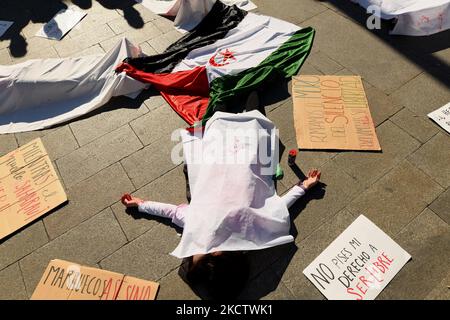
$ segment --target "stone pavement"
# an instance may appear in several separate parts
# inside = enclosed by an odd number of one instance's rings
[[[301,25],[314,27],[317,32],[313,50],[300,74],[357,74],[362,75],[383,153],[301,151],[296,161],[303,172],[314,165],[322,170],[325,189],[315,191],[300,202],[293,211],[293,232],[296,236],[295,245],[283,246],[252,253],[251,280],[241,298],[288,299],[325,299],[304,276],[301,271],[360,214],[364,214],[398,242],[413,258],[382,293],[379,299],[449,299],[450,271],[450,136],[427,118],[426,114],[450,101],[450,31],[426,38],[390,37],[386,29],[370,31],[365,28],[366,15],[362,9],[346,1],[284,0],[253,0],[259,7],[256,11]],[[181,166],[171,163],[170,154],[175,143],[170,140],[171,131],[186,125],[157,93],[150,91],[133,100],[122,98],[115,99],[102,109],[75,121],[46,130],[0,136],[0,156],[37,137],[41,137],[61,177],[70,200],[67,205],[37,221],[0,243],[0,299],[26,299],[30,297],[49,260],[56,258],[69,260],[160,282],[161,286],[158,299],[199,299],[177,274],[181,261],[169,255],[179,241],[177,231],[162,220],[127,214],[118,199],[123,192],[132,192],[140,197],[175,203],[186,202],[185,182]],[[35,37],[36,30],[66,4],[58,0],[41,2],[21,1],[21,5],[7,10],[0,5],[0,20],[17,20],[12,31],[0,39],[0,64],[12,64],[34,58],[77,56],[104,52],[125,35],[148,54],[162,51],[180,36],[169,20],[155,15],[133,1],[77,0],[71,1],[89,12],[86,18],[60,42]],[[287,150],[296,146],[289,87],[275,87],[261,98],[268,116],[280,128],[281,141]],[[286,166],[284,179],[278,185],[278,193],[283,193],[299,179]],[[286,163],[286,151],[281,162]]]

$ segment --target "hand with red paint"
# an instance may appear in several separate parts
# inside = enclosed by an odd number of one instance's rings
[[[305,190],[309,190],[310,189],[319,183],[321,175],[321,172],[317,169],[311,169],[308,174],[307,178],[302,182],[299,182],[298,186],[303,186]]]
[[[134,197],[127,193],[125,193],[121,198],[121,202],[127,207],[136,207],[141,203],[145,201],[139,198],[135,197]]]

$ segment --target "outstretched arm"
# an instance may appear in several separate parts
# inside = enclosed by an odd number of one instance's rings
[[[171,219],[172,223],[180,227],[184,227],[185,213],[188,206],[187,204],[176,205],[158,202],[152,201],[145,201],[139,198],[128,195],[124,195],[122,198],[122,203],[127,207],[136,207],[140,212]]]
[[[311,169],[308,174],[308,178],[303,181],[301,181],[285,194],[281,197],[285,203],[288,209],[300,198],[306,193],[306,191],[310,189],[316,185],[320,180],[321,172],[317,169]]]

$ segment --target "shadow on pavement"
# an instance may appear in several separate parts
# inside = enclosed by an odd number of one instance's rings
[[[427,36],[408,36],[390,35],[389,32],[393,25],[392,21],[382,20],[382,29],[366,30],[378,38],[401,54],[406,58],[421,68],[438,81],[450,88],[450,63],[433,54],[434,53],[450,48],[450,30],[443,31],[439,33]],[[348,17],[365,27],[366,21],[370,15],[366,13],[365,9],[356,4],[352,3],[348,0],[344,1],[340,0],[321,0],[321,2],[328,2],[337,8]]]
[[[55,16],[57,12],[63,9],[67,9],[72,3],[82,9],[88,9],[92,7],[92,2],[96,0],[72,0],[71,2],[59,0],[1,0],[0,5],[0,20],[13,21],[14,23],[0,38],[0,42],[10,40],[9,50],[12,57],[22,57],[26,55],[28,43],[21,31],[30,23],[47,23]],[[122,10],[124,18],[132,28],[138,29],[143,27],[144,22],[139,12],[133,6],[138,3],[133,0],[97,0],[104,8],[111,10]]]

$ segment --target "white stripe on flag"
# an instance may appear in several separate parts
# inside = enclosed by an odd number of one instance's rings
[[[271,17],[249,13],[247,15],[237,27],[228,32],[225,38],[217,41],[211,45],[196,49],[190,52],[187,57],[176,66],[173,72],[193,69],[193,68],[206,65],[209,82],[219,77],[229,74],[235,74],[258,65],[292,36],[300,27],[290,23]]]

